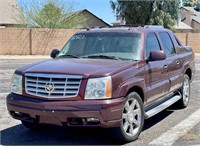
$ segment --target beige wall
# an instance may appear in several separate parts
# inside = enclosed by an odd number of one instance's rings
[[[78,31],[79,30],[73,29],[32,29],[31,32],[32,36],[31,41],[32,39],[32,53],[33,55],[42,54],[50,54],[51,50],[54,49],[61,49],[70,37]]]
[[[63,47],[63,46],[72,35],[81,30],[75,29],[31,29],[11,28],[0,28],[0,55],[49,55],[52,49],[56,48],[59,49]],[[193,47],[194,51],[200,53],[200,33],[176,33],[176,35],[184,45],[189,45]]]
[[[78,29],[31,29],[11,28],[0,28],[0,55],[46,55],[50,54],[51,50],[57,48],[57,49],[61,49],[68,39],[75,33],[79,31]]]
[[[183,45],[187,45],[186,44],[187,38],[186,40],[187,36],[187,33],[177,33],[174,35],[176,35]]]
[[[4,28],[0,28],[0,54],[3,55],[8,54],[12,55],[19,54],[25,55],[29,54],[30,42],[29,35],[29,29],[22,29],[8,28],[10,29]]]
[[[193,47],[194,52],[199,53],[200,53],[200,33],[188,33],[188,38],[187,36],[188,40],[188,44],[187,42],[188,45]]]
[[[175,35],[177,36],[184,46],[185,45],[192,46],[192,47],[194,51],[194,52],[199,53],[200,53],[200,33],[176,33]]]

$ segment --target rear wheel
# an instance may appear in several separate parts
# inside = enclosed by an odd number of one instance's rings
[[[181,108],[183,108],[187,107],[189,102],[190,96],[190,79],[188,75],[186,73],[184,76],[183,84],[180,91],[182,95],[182,98],[178,101],[177,105]]]
[[[144,120],[144,112],[143,103],[140,96],[135,92],[131,92],[127,97],[127,99],[124,105],[124,107],[122,115],[122,119],[120,127],[116,128],[115,131],[118,137],[122,140],[128,142],[136,140],[139,136],[143,128]]]

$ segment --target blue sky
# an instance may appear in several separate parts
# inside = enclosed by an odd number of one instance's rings
[[[110,23],[111,23],[115,21],[115,17],[112,9],[110,4],[110,0],[76,0],[80,8],[82,9],[86,8],[87,9],[91,12],[105,21],[105,22]]]
[[[103,19],[105,22],[110,23],[114,22],[115,21],[115,17],[112,9],[110,4],[110,0],[73,0],[73,3],[74,1],[77,5],[78,9],[86,9],[88,10],[101,19]],[[28,5],[31,0],[17,0],[19,4],[20,6],[20,4],[24,4]],[[68,0],[71,1],[72,1],[72,0]]]

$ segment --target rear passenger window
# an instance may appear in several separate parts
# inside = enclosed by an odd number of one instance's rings
[[[149,58],[150,56],[150,52],[156,50],[160,50],[160,45],[159,44],[156,36],[155,33],[149,33],[146,38],[146,58]]]
[[[164,49],[164,51],[166,55],[166,56],[170,56],[174,54],[175,54],[175,50],[171,39],[168,33],[166,32],[160,32],[159,35],[161,39]]]

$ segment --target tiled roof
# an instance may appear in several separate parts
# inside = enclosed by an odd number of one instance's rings
[[[192,12],[193,16],[192,14],[192,19],[198,22],[199,24],[200,22],[200,12],[197,11],[193,8],[195,7],[182,7],[185,9],[191,12]]]
[[[192,19],[199,23],[200,23],[200,15],[199,17],[195,16],[192,16]]]
[[[193,8],[195,7],[182,7],[189,11],[195,14],[196,15],[200,14],[200,12],[197,11]]]
[[[192,30],[193,28],[183,22],[181,22],[177,23],[174,27],[176,29],[185,29]]]
[[[17,2],[16,0],[0,0],[0,22],[1,26],[3,24],[18,24],[20,23],[16,20],[19,18],[20,11],[20,8],[18,7]]]

